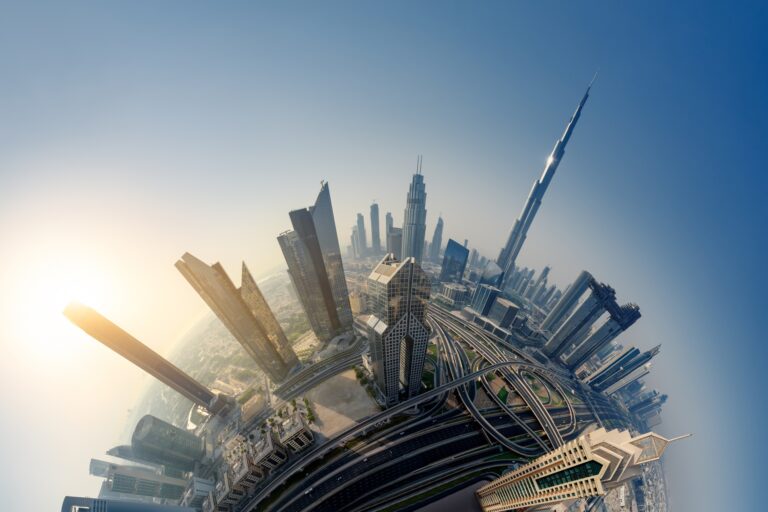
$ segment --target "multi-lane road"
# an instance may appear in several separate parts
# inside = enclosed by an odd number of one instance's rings
[[[403,500],[416,504],[426,489],[445,491],[444,484],[472,476],[497,474],[515,461],[528,460],[577,435],[584,426],[594,422],[593,409],[582,403],[572,403],[564,388],[574,385],[559,373],[539,364],[524,353],[503,345],[473,325],[432,304],[428,315],[436,343],[434,388],[390,408],[366,418],[323,443],[295,456],[272,473],[236,510],[324,512],[359,511],[385,507]],[[279,391],[281,401],[287,401],[334,374],[345,364],[348,369],[352,352],[293,379]],[[524,405],[510,406],[501,403],[491,390],[486,376],[496,373],[522,398]],[[523,372],[531,373],[563,400],[545,406],[527,382]],[[478,385],[495,401],[479,408],[476,394]],[[460,406],[446,400],[451,393],[456,393]],[[471,361],[462,344],[477,356]]]

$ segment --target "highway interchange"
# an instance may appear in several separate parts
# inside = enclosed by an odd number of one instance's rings
[[[398,510],[413,509],[420,503],[451,491],[452,486],[467,485],[472,480],[494,478],[511,465],[539,455],[575,437],[589,424],[606,422],[617,424],[625,421],[604,397],[588,392],[569,374],[540,364],[521,351],[435,304],[430,304],[428,320],[435,337],[434,388],[362,420],[323,443],[295,456],[276,470],[238,507],[236,511],[334,511],[388,510],[395,505]],[[314,366],[295,376],[277,392],[279,402],[283,403],[356,363],[363,348],[359,343],[320,367]],[[509,406],[492,391],[490,375],[501,379],[509,390],[522,400],[522,405]],[[528,383],[527,374],[539,380],[549,397],[559,395],[562,403],[545,405]],[[260,414],[252,423],[263,419]]]

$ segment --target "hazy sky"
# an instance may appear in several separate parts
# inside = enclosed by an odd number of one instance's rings
[[[768,355],[758,320],[764,316],[766,207],[765,150],[767,109],[766,14],[764,5],[649,2],[628,3],[312,2],[166,2],[28,2],[0,7],[0,294],[1,486],[7,509],[57,510],[64,494],[95,494],[99,481],[87,476],[88,460],[117,443],[128,411],[148,381],[139,371],[68,324],[59,312],[71,297],[89,303],[161,353],[205,313],[205,306],[172,265],[185,250],[209,262],[220,260],[234,276],[243,258],[257,275],[283,264],[275,236],[290,226],[287,211],[311,204],[323,179],[329,180],[340,238],[346,246],[357,211],[365,214],[374,199],[400,223],[417,153],[424,155],[429,237],[441,212],[446,234],[495,257],[557,138],[596,69],[599,78],[518,261],[537,268],[552,264],[552,278],[563,287],[584,268],[616,288],[620,300],[638,302],[644,317],[620,340],[644,348],[663,343],[650,381],[669,396],[660,433],[671,435],[692,431],[695,437],[669,449],[667,463],[673,511],[756,510],[761,502],[744,489],[758,482],[754,450],[766,418],[762,368]]]

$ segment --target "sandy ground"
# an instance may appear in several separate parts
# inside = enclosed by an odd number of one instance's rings
[[[326,438],[330,437],[356,423],[366,417],[379,412],[379,408],[357,381],[353,370],[349,370],[327,380],[307,393],[305,397],[312,403],[316,418],[313,428]]]

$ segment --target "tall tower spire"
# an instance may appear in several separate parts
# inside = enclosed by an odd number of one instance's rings
[[[513,226],[506,244],[501,251],[497,260],[498,265],[504,272],[504,282],[511,274],[515,267],[515,261],[526,238],[528,230],[537,212],[546,191],[564,154],[566,146],[580,117],[583,108],[588,98],[592,86],[597,76],[595,74],[568,123],[562,135],[555,145],[547,160],[540,178],[534,183],[521,213]]]

